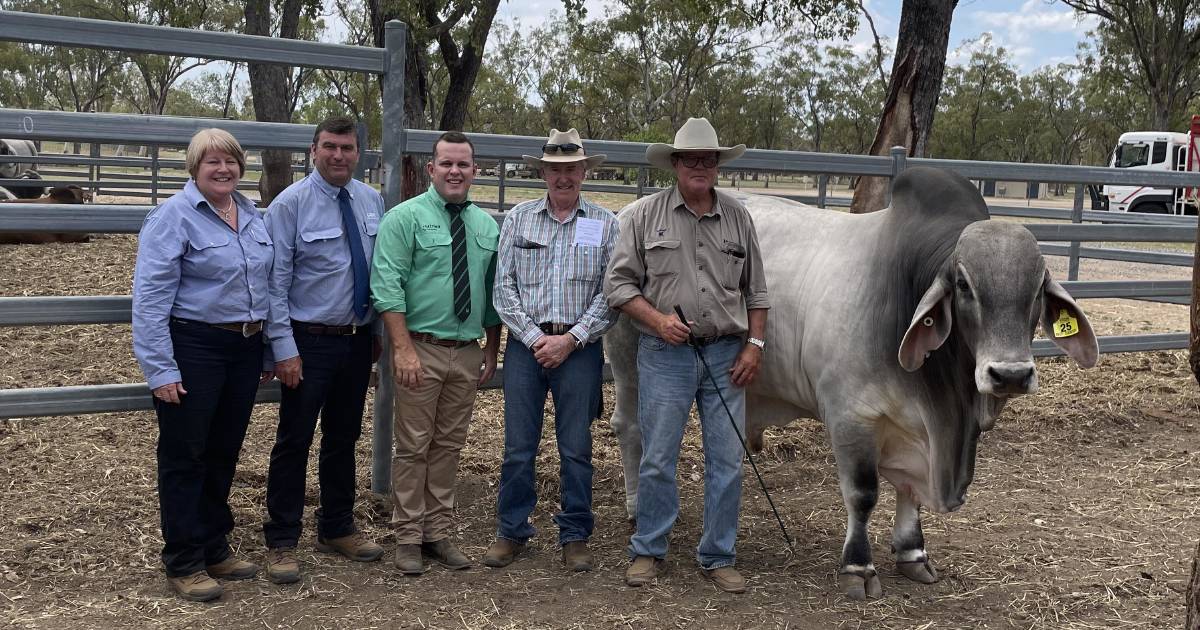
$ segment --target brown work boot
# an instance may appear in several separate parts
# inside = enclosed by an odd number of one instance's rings
[[[300,567],[293,548],[273,548],[268,550],[265,557],[266,575],[271,582],[277,584],[286,584],[300,581]]]
[[[242,580],[252,578],[258,573],[259,569],[258,565],[242,560],[236,558],[231,555],[224,560],[216,564],[206,566],[206,572],[213,578],[231,580]]]
[[[370,562],[378,559],[384,554],[384,548],[370,540],[360,532],[355,532],[349,535],[337,538],[327,539],[318,536],[316,547],[319,551],[339,553],[349,559],[360,562]]]
[[[746,590],[746,584],[742,575],[732,566],[724,566],[714,569],[701,569],[702,573],[717,586],[720,590],[730,593],[744,593]]]
[[[512,540],[499,538],[489,546],[482,559],[482,563],[487,566],[495,568],[499,568],[507,566],[513,562],[517,556],[521,554],[525,549],[526,545]]]
[[[421,545],[417,544],[402,544],[397,547],[394,558],[394,565],[405,575],[416,576],[425,573],[425,568],[422,558],[421,549]]]
[[[562,548],[562,560],[564,564],[569,570],[577,572],[590,571],[593,567],[593,556],[587,546],[587,541],[573,541],[565,544]]]
[[[651,556],[637,556],[628,568],[625,575],[625,580],[627,585],[635,587],[639,587],[653,582],[658,576],[661,568],[663,564],[663,560],[655,558]]]
[[[468,569],[472,564],[471,560],[455,547],[449,539],[443,539],[433,542],[424,542],[421,546],[422,551],[443,566],[452,570]]]
[[[220,597],[223,592],[222,586],[207,573],[203,571],[199,571],[190,575],[177,577],[168,577],[168,582],[171,588],[182,598],[189,601],[202,602],[210,601]]]

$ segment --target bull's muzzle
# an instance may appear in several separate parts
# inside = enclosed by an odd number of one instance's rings
[[[990,362],[976,370],[976,382],[978,391],[982,394],[988,394],[998,396],[1020,395],[1036,392],[1038,385],[1035,367],[1032,362]]]

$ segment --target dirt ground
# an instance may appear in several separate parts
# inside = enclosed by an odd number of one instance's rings
[[[970,499],[957,514],[924,516],[927,547],[943,579],[925,587],[897,575],[887,544],[894,502],[887,487],[873,521],[872,538],[886,596],[867,603],[845,601],[835,582],[845,519],[830,451],[821,425],[807,420],[770,433],[758,462],[796,546],[790,553],[751,474],[745,482],[738,554],[751,590],[740,596],[722,594],[698,575],[693,557],[700,531],[702,460],[694,424],[680,464],[681,513],[664,577],[648,589],[623,586],[626,537],[622,476],[616,442],[605,421],[594,424],[597,569],[569,575],[558,562],[552,517],[557,496],[557,457],[549,429],[539,460],[539,502],[532,553],[506,569],[434,570],[419,578],[402,578],[387,560],[363,566],[313,550],[311,511],[317,495],[310,479],[305,537],[299,551],[305,578],[298,584],[278,587],[263,579],[227,583],[224,598],[212,604],[188,604],[170,594],[160,568],[154,454],[156,433],[151,412],[0,421],[0,625],[18,628],[142,627],[267,628],[1179,628],[1183,622],[1183,594],[1195,541],[1200,537],[1197,428],[1200,424],[1200,396],[1181,352],[1105,355],[1096,370],[1084,371],[1062,359],[1039,360],[1042,390],[1012,403],[982,443]],[[131,354],[128,325],[0,329],[0,389],[141,381]],[[0,246],[4,295],[128,294],[135,244],[133,236],[104,236],[84,245]],[[480,393],[459,480],[458,541],[476,559],[491,541],[502,437],[500,392]],[[238,523],[231,540],[238,553],[260,561],[266,465],[274,433],[275,405],[257,407],[230,500]],[[1084,304],[1099,334],[1186,331],[1186,307],[1115,300],[1088,300]],[[364,530],[391,550],[387,506],[369,493],[370,422],[360,445],[358,518]],[[1187,278],[1190,270],[1085,262],[1083,278]],[[1056,278],[1064,278],[1065,260],[1049,259]]]

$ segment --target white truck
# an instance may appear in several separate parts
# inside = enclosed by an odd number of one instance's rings
[[[1188,133],[1170,132],[1128,132],[1121,135],[1110,159],[1109,167],[1140,170],[1200,172],[1200,115],[1193,116]],[[1200,188],[1157,188],[1148,186],[1115,185],[1105,184],[1102,194],[1109,211],[1196,215],[1200,204]]]

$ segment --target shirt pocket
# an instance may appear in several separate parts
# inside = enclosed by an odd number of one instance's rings
[[[645,263],[647,276],[674,276],[679,274],[679,254],[680,240],[660,240],[647,242],[645,246]]]
[[[336,271],[344,267],[348,254],[347,248],[342,242],[343,229],[339,226],[322,228],[311,228],[300,231],[300,238],[304,245],[297,253],[297,257],[304,265],[320,273],[327,273]]]
[[[741,278],[747,253],[745,247],[739,243],[731,241],[725,241],[722,252],[725,258],[724,271],[722,279],[722,284],[725,289],[730,290],[737,290],[741,285]]]
[[[273,263],[273,243],[265,226],[256,222],[248,228],[249,235],[247,256],[252,273],[256,274],[263,281],[262,286],[266,286],[265,282]]]
[[[226,280],[229,274],[241,271],[242,256],[230,246],[231,240],[230,235],[221,234],[208,236],[198,236],[189,238],[189,251],[185,256],[181,264],[181,275],[192,276],[216,280]]]
[[[547,244],[522,236],[517,236],[514,240],[513,248],[514,264],[518,285],[522,287],[538,286],[550,280],[549,248]]]
[[[428,270],[430,276],[442,276],[449,275],[451,271],[451,237],[448,233],[434,232],[418,232],[415,239],[417,246],[414,252],[414,269]]]
[[[598,282],[603,272],[603,256],[601,247],[582,245],[572,245],[571,250],[571,257],[569,271],[569,280],[590,283]]]
[[[377,235],[380,222],[379,217],[369,217],[364,220],[363,226],[364,234],[373,237]]]

